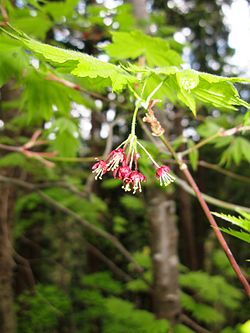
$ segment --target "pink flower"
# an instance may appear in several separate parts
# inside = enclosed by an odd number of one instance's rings
[[[124,180],[124,179],[129,177],[129,176],[132,171],[128,165],[123,166],[119,167],[113,171],[113,174],[114,178],[119,178],[120,180]]]
[[[92,166],[93,173],[96,173],[95,179],[97,180],[98,178],[101,179],[102,179],[102,176],[108,171],[108,167],[106,162],[103,160],[101,160],[99,161]]]
[[[160,180],[160,184],[161,186],[163,185],[167,186],[168,185],[176,179],[170,174],[170,168],[167,166],[161,166],[157,168],[156,173],[156,178]]]
[[[120,148],[113,150],[110,154],[107,161],[108,171],[113,171],[118,168],[120,163],[122,163],[126,162],[126,155],[124,149]]]
[[[146,177],[141,173],[137,171],[133,171],[127,176],[129,177],[124,178],[124,183],[123,187],[125,191],[131,191],[132,188],[133,190],[133,194],[135,194],[137,190],[140,192],[142,191],[141,187],[141,183],[146,181]]]

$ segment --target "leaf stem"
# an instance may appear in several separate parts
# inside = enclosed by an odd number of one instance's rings
[[[131,129],[131,135],[135,136],[135,135],[136,119],[139,108],[139,106],[140,105],[136,104],[135,109],[133,115]]]

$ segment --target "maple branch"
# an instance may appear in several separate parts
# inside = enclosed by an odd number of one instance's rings
[[[250,126],[249,126],[240,125],[227,130],[226,130],[222,128],[216,133],[211,136],[206,138],[195,145],[179,153],[178,154],[183,157],[183,156],[187,155],[194,150],[196,150],[202,147],[213,140],[219,137],[231,136],[235,134],[241,132],[248,131],[250,130]]]
[[[207,204],[203,197],[203,196],[191,174],[187,166],[182,160],[182,156],[174,151],[172,147],[166,138],[162,135],[160,138],[162,142],[169,151],[173,156],[179,166],[180,170],[182,171],[192,188],[195,193],[198,200],[204,212],[207,217],[220,244],[228,258],[229,261],[238,278],[245,290],[249,298],[250,296],[250,286],[246,278],[241,271],[241,270],[233,255],[224,238],[214,218],[211,213]]]
[[[30,150],[30,148],[34,148],[33,147],[42,145],[47,143],[46,141],[42,140],[38,140],[38,138],[41,134],[41,130],[36,130],[38,131],[35,131],[31,138],[28,142],[21,146],[14,146],[2,144],[0,142],[0,149],[6,150],[9,151],[22,153],[25,156],[29,158],[34,158],[38,160],[46,166],[50,168],[54,167],[54,163],[50,162],[45,158],[50,158],[55,156],[57,154],[54,152],[35,152]]]

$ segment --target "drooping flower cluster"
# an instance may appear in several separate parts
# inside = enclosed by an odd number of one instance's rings
[[[150,154],[142,144],[137,141],[137,137],[134,135],[130,135],[128,139],[122,144],[111,152],[106,160],[100,160],[95,163],[92,167],[92,171],[95,175],[95,179],[102,179],[102,176],[108,172],[112,172],[114,178],[120,179],[123,183],[122,188],[126,191],[133,191],[133,194],[137,192],[137,191],[141,192],[142,188],[141,186],[142,182],[146,182],[146,177],[138,169],[138,162],[140,155],[137,151],[137,143],[147,155],[153,163],[156,169],[156,178],[160,181],[160,185],[168,185],[174,181],[174,177],[170,173],[170,168],[166,166],[159,166],[154,160]]]

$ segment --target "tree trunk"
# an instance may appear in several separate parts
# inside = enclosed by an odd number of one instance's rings
[[[153,275],[154,281],[152,297],[153,297],[153,302],[154,312],[158,318],[167,319],[174,325],[177,321],[181,310],[179,293],[178,272],[178,265],[179,263],[177,251],[177,242],[178,234],[175,221],[175,203],[163,192],[160,189],[156,188],[154,190],[150,189],[150,195],[147,196],[148,209],[148,213],[151,232],[151,252],[153,263]],[[146,11],[147,0],[131,0],[134,10],[135,17],[139,23],[139,21],[146,21],[149,17],[147,10]],[[145,31],[148,31],[147,27],[145,27]]]
[[[10,236],[10,224],[11,214],[12,208],[10,204],[13,190],[9,185],[4,185],[0,184],[0,249],[0,332],[5,333],[14,333],[16,330],[16,324],[14,307],[12,282],[13,280],[13,270],[15,265],[12,256],[12,248]]]
[[[149,15],[148,14],[147,9],[146,11],[147,5],[148,0],[130,0],[133,6],[135,18],[139,21],[142,20],[147,20]]]
[[[153,301],[154,311],[157,317],[168,319],[174,324],[177,320],[181,310],[180,306],[178,276],[178,265],[179,263],[177,251],[177,243],[178,233],[176,225],[175,210],[175,203],[164,193],[159,190],[150,193],[149,206],[149,218],[151,233],[151,245],[153,265],[154,284],[153,289]]]
[[[16,333],[16,319],[14,307],[13,276],[13,270],[15,266],[12,250],[11,231],[12,214],[14,207],[14,201],[15,189],[12,185],[0,183],[0,333]],[[9,101],[15,99],[19,95],[18,91],[11,88],[11,84],[7,84],[1,90],[1,100]],[[16,110],[6,112],[0,108],[0,117],[4,122],[5,124],[16,114]],[[13,169],[0,169],[0,173],[11,178],[13,175]],[[8,133],[8,130],[5,129],[2,134],[11,137],[12,133]],[[5,152],[0,151],[0,158],[5,155]]]

